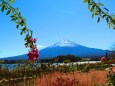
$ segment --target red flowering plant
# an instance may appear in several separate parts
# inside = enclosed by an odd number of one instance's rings
[[[79,82],[77,79],[73,79],[60,77],[58,78],[57,76],[56,82],[53,82],[52,85],[55,86],[76,86],[80,83]]]
[[[39,54],[37,46],[36,47],[37,38],[32,38],[30,35],[28,39],[27,38],[27,43],[25,43],[25,46],[30,48],[29,52],[28,53],[29,59],[32,60],[36,60],[39,56]]]
[[[11,19],[12,22],[13,20],[16,24],[16,28],[22,31],[20,33],[21,35],[26,34],[25,41],[26,41],[25,46],[29,48],[30,48],[28,55],[30,60],[36,60],[39,56],[38,50],[36,44],[37,38],[32,38],[32,30],[31,30],[27,28],[26,19],[22,17],[22,15],[18,8],[15,8],[11,6],[15,1],[16,0],[0,0],[0,7],[2,12],[4,12],[5,10],[6,14],[6,15],[10,15]]]
[[[106,57],[101,57],[102,62],[103,61],[106,61]]]

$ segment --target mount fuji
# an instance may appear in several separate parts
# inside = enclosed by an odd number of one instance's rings
[[[93,48],[86,47],[78,44],[67,39],[60,41],[54,44],[39,51],[40,55],[40,58],[38,59],[46,59],[51,58],[62,55],[74,55],[80,57],[94,57],[101,56],[105,56],[105,55],[107,51],[105,50]],[[27,60],[28,59],[28,55],[26,54],[23,55],[15,56],[4,58],[0,58],[3,60]]]
[[[106,50],[99,49],[86,47],[78,44],[67,39],[60,41],[56,43],[51,46],[48,47],[41,50],[40,51],[40,58],[50,58],[55,57],[61,55],[68,55],[69,54],[81,57],[94,57],[101,56],[105,56],[106,52]]]

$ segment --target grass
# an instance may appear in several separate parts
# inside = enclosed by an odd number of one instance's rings
[[[101,84],[106,84],[106,81],[107,77],[106,77],[108,72],[104,70],[107,68],[112,67],[112,65],[110,64],[97,63],[93,64],[85,64],[77,65],[79,64],[73,65],[74,64],[69,65],[63,64],[65,65],[58,65],[58,63],[55,67],[53,64],[49,63],[48,64],[44,63],[38,64],[40,63],[27,62],[25,63],[23,63],[14,65],[14,66],[13,70],[8,69],[8,66],[7,66],[4,68],[0,68],[0,86],[60,86],[66,86],[68,85],[63,85],[62,83],[59,85],[58,85],[59,83],[55,80],[59,79],[65,83],[65,84],[67,83],[68,84],[71,86],[75,85],[76,86],[86,86],[84,84],[86,84],[88,86],[97,86]],[[46,83],[46,85],[41,85],[42,83]],[[69,84],[71,83],[73,83],[73,85],[71,85]],[[103,78],[102,76],[103,74]],[[82,84],[80,83],[84,83]],[[99,75],[100,74],[102,75]]]

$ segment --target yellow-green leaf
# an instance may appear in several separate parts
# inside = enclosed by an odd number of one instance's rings
[[[10,0],[10,2],[11,4],[15,2],[15,0]]]
[[[86,3],[90,0],[85,0],[82,2]]]
[[[94,13],[92,13],[92,18],[94,18]]]

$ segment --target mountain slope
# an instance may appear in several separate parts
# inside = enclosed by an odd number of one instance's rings
[[[43,59],[51,58],[61,55],[68,55],[69,54],[74,55],[80,57],[90,57],[101,56],[105,56],[106,52],[106,50],[99,49],[93,48],[89,48],[78,44],[67,39],[60,41],[54,44],[53,45],[43,49],[39,51],[40,53],[40,59],[41,59],[45,58]],[[2,60],[27,60],[28,58],[27,54],[23,54],[25,55],[14,56],[12,57],[2,58]]]
[[[28,55],[26,54],[23,55],[13,56],[10,57],[0,58],[0,60],[28,60]]]
[[[40,53],[40,58],[50,58],[55,57],[59,55],[65,55],[69,54],[81,57],[86,57],[101,56],[105,56],[106,50],[99,49],[93,48],[89,48],[78,44],[74,42],[70,42],[72,41],[65,39],[67,40],[60,41],[62,42],[57,42],[57,43],[53,45],[41,50]]]

